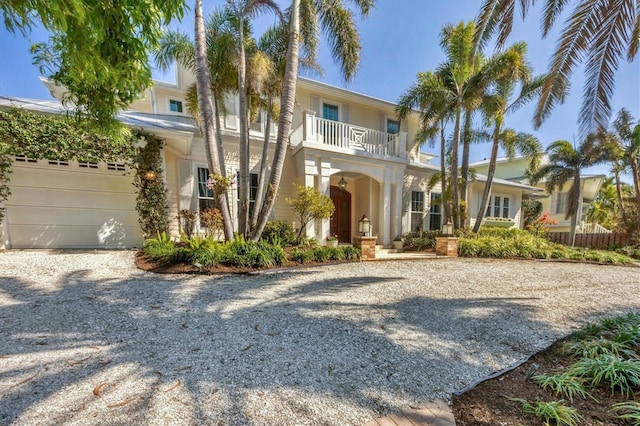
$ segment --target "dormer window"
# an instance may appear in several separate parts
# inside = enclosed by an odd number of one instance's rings
[[[171,112],[178,113],[183,113],[183,102],[178,100],[173,99],[169,99],[169,109]]]

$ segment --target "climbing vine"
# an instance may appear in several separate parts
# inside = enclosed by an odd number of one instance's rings
[[[134,171],[134,185],[137,191],[136,209],[138,213],[140,226],[146,237],[167,230],[167,209],[166,191],[162,175],[162,141],[151,133],[123,128],[123,133],[118,137],[110,137],[101,132],[101,127],[95,122],[85,118],[81,119],[70,115],[49,115],[31,112],[21,108],[12,108],[0,112],[0,221],[5,214],[4,202],[10,194],[8,185],[10,169],[14,156],[21,155],[35,159],[58,160],[74,160],[80,162],[108,162],[125,161]]]
[[[139,130],[133,132],[134,145],[138,146],[133,156],[132,166],[135,170],[134,185],[137,190],[136,209],[138,213],[138,219],[142,232],[146,238],[168,231],[168,205],[164,180],[162,176],[163,171],[162,150],[163,144],[161,139],[150,133]]]

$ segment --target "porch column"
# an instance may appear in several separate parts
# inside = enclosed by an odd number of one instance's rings
[[[394,195],[394,200],[392,208],[393,216],[393,237],[397,236],[402,234],[402,213],[403,191],[403,173],[398,173],[396,177],[396,181]]]
[[[311,174],[307,171],[304,177],[304,186],[309,187],[316,188],[315,181],[315,175]],[[307,238],[311,238],[316,237],[315,228],[315,224],[313,220],[306,225],[306,229],[305,233]]]
[[[331,164],[330,162],[320,161],[318,172],[319,177],[318,180],[318,190],[324,195],[330,198],[330,186]],[[325,241],[330,232],[330,219],[325,219],[321,221],[320,226],[318,238],[321,243]]]
[[[380,196],[380,210],[379,217],[381,222],[379,228],[381,235],[379,235],[379,240],[383,245],[387,246],[391,244],[392,238],[390,235],[391,229],[391,184],[388,178],[388,173],[385,173],[385,177],[380,186],[381,193]]]

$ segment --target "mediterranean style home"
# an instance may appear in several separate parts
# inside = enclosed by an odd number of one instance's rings
[[[557,221],[558,225],[550,225],[552,232],[568,232],[570,228],[570,220],[566,219],[566,214],[568,206],[568,193],[571,186],[571,180],[561,187],[550,193],[545,192],[531,196],[542,203],[542,212],[550,212],[550,218]],[[581,202],[577,233],[607,233],[612,232],[598,224],[587,223],[586,214],[591,202],[595,199],[606,176],[602,175],[581,175],[581,184],[583,195]],[[528,161],[523,157],[497,159],[495,176],[507,180],[524,183],[528,182],[524,172],[528,167]],[[489,166],[488,161],[484,160],[470,164],[478,173],[486,173]],[[545,182],[541,181],[536,186],[543,190],[545,189]],[[548,164],[548,156],[544,155],[542,159],[542,164]]]
[[[298,81],[292,131],[278,197],[271,219],[287,221],[295,226],[295,215],[285,203],[285,198],[295,195],[295,184],[314,187],[333,199],[336,209],[331,219],[308,225],[306,234],[323,242],[328,235],[337,235],[340,242],[349,243],[357,234],[357,222],[365,214],[372,222],[372,236],[377,236],[377,244],[388,246],[396,236],[415,230],[436,230],[442,227],[440,186],[429,187],[430,178],[439,171],[439,166],[430,162],[436,157],[422,152],[414,137],[419,125],[418,113],[401,121],[396,118],[394,103],[301,77]],[[131,175],[123,163],[80,163],[63,159],[56,161],[17,157],[13,165],[10,186],[12,194],[6,202],[7,213],[2,225],[2,244],[7,248],[118,248],[139,246],[143,243],[135,209],[135,194]],[[198,128],[186,112],[185,89],[194,82],[194,77],[178,68],[175,83],[158,82],[118,116],[125,124],[145,130],[163,138],[164,179],[166,184],[172,235],[179,235],[178,211],[185,209],[197,211],[213,204],[213,193],[206,188],[208,173],[203,140]],[[521,202],[542,190],[520,182],[497,177],[494,181],[489,216],[511,218],[516,226],[521,226]],[[228,176],[235,175],[238,167],[239,118],[237,97],[229,95],[226,99],[226,112],[221,125]],[[257,176],[264,135],[264,115],[250,125],[251,198],[255,196],[258,181]],[[60,113],[64,110],[59,102],[0,97],[0,108],[12,105],[43,113]],[[473,224],[486,178],[478,174],[468,187],[469,212],[467,224]],[[43,79],[54,98],[61,99],[65,89]],[[232,188],[230,194],[232,216],[237,208],[236,189]],[[276,129],[271,134],[272,145],[268,155],[271,164]]]

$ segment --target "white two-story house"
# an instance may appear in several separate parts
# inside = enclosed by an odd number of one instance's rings
[[[441,229],[440,186],[429,188],[428,183],[432,175],[439,172],[439,166],[430,162],[436,156],[421,153],[415,138],[419,123],[417,113],[400,122],[394,113],[396,104],[305,78],[298,79],[292,131],[279,192],[271,219],[287,221],[295,225],[296,216],[284,201],[295,194],[295,184],[315,187],[333,200],[336,209],[331,219],[308,225],[307,236],[323,241],[327,235],[336,234],[341,242],[348,243],[357,235],[357,222],[364,214],[372,221],[372,234],[380,245],[390,245],[395,236],[417,229],[430,230]],[[82,164],[62,159],[57,162],[35,159],[16,158],[10,185],[12,193],[6,204],[7,214],[2,224],[2,242],[6,248],[53,248],[126,247],[141,246],[142,240],[135,210],[135,195],[131,176],[122,164]],[[175,83],[158,82],[118,117],[128,125],[142,128],[164,139],[164,172],[172,234],[179,235],[178,212],[183,209],[198,211],[213,204],[213,195],[204,185],[208,172],[203,139],[198,128],[187,114],[185,94],[194,77],[178,68]],[[237,97],[230,95],[226,98],[226,113],[221,124],[228,176],[238,171],[239,118]],[[493,191],[500,196],[499,214],[519,222],[521,201],[539,189],[517,182],[496,178]],[[250,197],[255,196],[264,132],[264,114],[250,126]],[[57,102],[0,97],[0,107],[14,105],[45,113],[60,113],[63,107]],[[469,185],[470,217],[475,217],[474,207],[482,193],[483,175]],[[45,81],[53,96],[60,100],[64,89]],[[230,190],[232,217],[237,210],[236,188]],[[268,161],[271,165],[276,132],[273,125]]]

